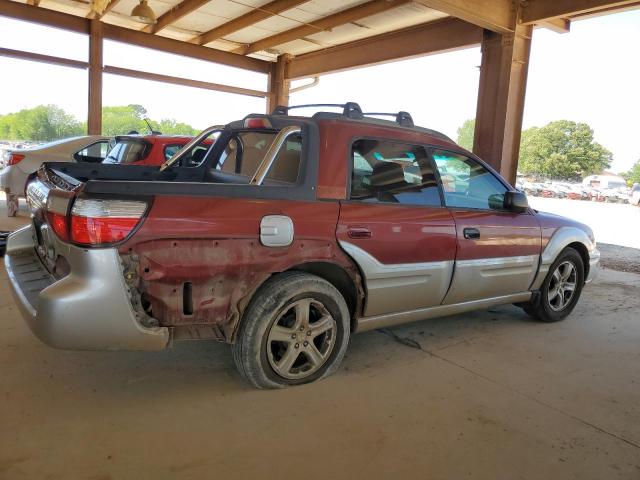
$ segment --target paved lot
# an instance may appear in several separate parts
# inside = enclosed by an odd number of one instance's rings
[[[70,352],[48,349],[31,335],[10,298],[4,268],[0,266],[0,480],[41,479],[290,478],[542,479],[640,479],[640,275],[606,270],[586,292],[573,315],[557,325],[532,322],[519,308],[507,306],[470,314],[416,323],[384,332],[371,332],[354,337],[342,369],[335,376],[316,384],[280,391],[252,391],[234,371],[229,348],[215,343],[183,343],[166,352]],[[0,208],[0,230],[8,228]]]
[[[529,202],[532,207],[539,210],[569,217],[589,225],[593,229],[597,242],[619,245],[640,249],[640,208],[629,204],[621,204],[535,197],[529,197]]]

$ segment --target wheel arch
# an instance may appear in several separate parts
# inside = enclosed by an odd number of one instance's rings
[[[590,258],[587,248],[584,243],[578,242],[573,242],[569,244],[564,248],[572,248],[577,251],[582,259],[583,263],[584,271],[584,279],[586,280],[588,276],[589,272],[590,264],[589,262]]]
[[[590,252],[594,251],[596,246],[585,230],[571,226],[559,228],[552,236],[543,251],[541,255],[540,265],[535,279],[531,286],[531,290],[536,290],[540,288],[548,272],[550,267],[563,250],[568,247],[571,247],[578,251],[584,263],[585,268],[584,277],[586,279],[589,273],[589,266]]]
[[[334,263],[326,261],[315,261],[298,264],[292,267],[286,271],[297,271],[304,272],[315,275],[325,280],[334,286],[341,294],[344,298],[349,310],[351,319],[351,329],[354,330],[357,318],[357,313],[359,310],[362,296],[357,285],[358,281],[351,276],[343,267]]]

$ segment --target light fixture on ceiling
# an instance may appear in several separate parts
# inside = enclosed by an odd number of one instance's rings
[[[149,24],[155,24],[157,20],[156,21],[156,16],[152,9],[148,5],[146,0],[140,0],[140,3],[134,7],[131,13],[131,17],[138,21],[142,23]]]

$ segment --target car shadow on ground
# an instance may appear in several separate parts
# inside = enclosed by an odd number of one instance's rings
[[[213,341],[178,341],[168,350],[157,352],[78,352],[49,349],[43,345],[46,367],[51,378],[63,376],[66,386],[79,390],[107,393],[112,396],[135,396],[137,401],[160,400],[165,393],[179,391],[188,386],[190,393],[201,389],[204,395],[214,389],[217,395],[252,390],[236,371],[229,345]],[[533,321],[519,308],[512,306],[503,306],[465,314],[421,321],[402,326],[353,335],[348,352],[336,376],[368,375],[384,375],[388,368],[414,363],[416,354],[434,354],[446,348],[474,341],[480,337],[500,335],[514,329],[524,328]],[[34,371],[24,375],[42,376],[42,365],[33,363]]]

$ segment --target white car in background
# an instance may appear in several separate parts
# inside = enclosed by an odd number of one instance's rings
[[[24,196],[25,186],[28,176],[38,170],[42,163],[49,161],[62,162],[87,162],[100,163],[107,155],[111,138],[103,136],[80,136],[61,140],[30,148],[11,150],[5,155],[4,166],[0,172],[0,189],[5,192],[6,196],[8,216],[16,216],[18,209],[18,199]]]

